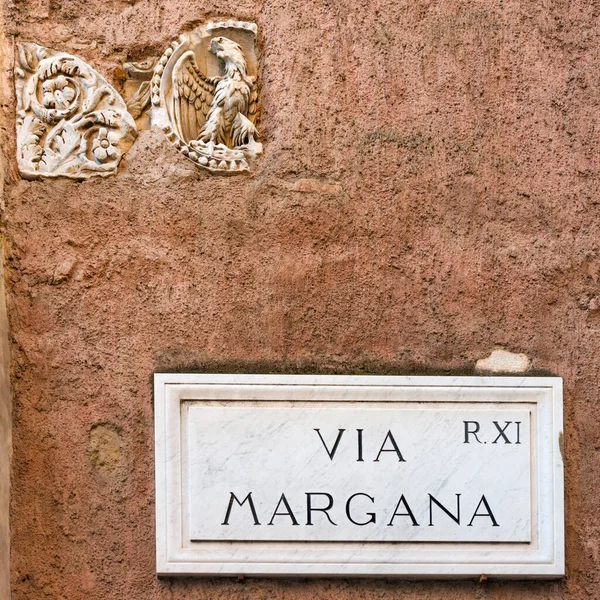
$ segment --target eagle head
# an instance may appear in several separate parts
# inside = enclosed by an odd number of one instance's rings
[[[212,39],[210,43],[210,51],[226,63],[229,63],[245,74],[246,70],[246,63],[241,46],[230,39],[225,37],[219,36]]]

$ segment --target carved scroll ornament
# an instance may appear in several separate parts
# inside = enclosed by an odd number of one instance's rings
[[[62,176],[78,179],[115,174],[121,157],[132,144],[137,134],[134,121],[121,97],[103,77],[79,58],[34,44],[18,44],[15,65],[15,83],[17,102],[17,147],[19,171],[26,178],[53,177]]]
[[[252,23],[227,21],[208,24],[182,36],[168,47],[154,68],[151,91],[153,110],[153,122],[159,125],[176,148],[200,167],[215,173],[237,173],[249,170],[249,161],[262,152],[262,144],[256,141],[260,136],[257,128],[258,116],[257,58],[255,51],[257,27]]]
[[[126,76],[124,93],[126,98],[127,109],[136,121],[136,125],[140,128],[140,124],[138,120],[151,112],[151,82],[158,57],[151,57],[138,62],[126,62],[124,65],[124,71]],[[143,124],[141,128],[148,128],[150,124]]]

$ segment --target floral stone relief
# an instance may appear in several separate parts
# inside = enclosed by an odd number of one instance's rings
[[[79,58],[32,43],[17,44],[15,67],[15,84],[17,103],[17,154],[20,173],[26,179],[61,176],[80,179],[96,176],[107,176],[115,173],[122,155],[129,149],[137,134],[133,117],[129,114],[122,98],[102,76]]]
[[[168,47],[155,65],[151,83],[152,123],[160,126],[175,147],[198,166],[214,173],[232,174],[248,171],[250,161],[262,152],[262,145],[257,141],[260,137],[257,127],[258,119],[258,100],[256,44],[257,28],[253,23],[229,21],[209,23],[181,36]]]

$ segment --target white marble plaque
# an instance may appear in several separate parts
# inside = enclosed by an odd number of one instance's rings
[[[407,576],[422,577],[494,575],[510,577],[556,577],[564,574],[562,472],[559,438],[562,426],[562,384],[559,378],[498,378],[189,375],[155,375],[157,510],[157,569],[159,574],[206,574]]]

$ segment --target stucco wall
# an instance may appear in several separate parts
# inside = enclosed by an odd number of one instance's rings
[[[12,441],[11,437],[12,421],[12,406],[10,389],[9,362],[8,324],[6,312],[4,278],[0,276],[0,414],[0,598],[8,600],[10,596],[10,524],[9,520],[10,490],[10,472]],[[0,264],[3,264],[4,252],[0,248]],[[4,274],[2,269],[0,270],[0,275]]]
[[[8,249],[8,291],[14,394],[14,461],[12,487],[12,586],[14,599],[295,600],[334,599],[500,599],[575,600],[600,597],[599,424],[600,322],[599,65],[600,4],[592,2],[458,0],[450,2],[389,0],[224,2],[138,0],[106,2],[75,0],[4,1],[7,35],[80,55],[118,87],[115,74],[123,61],[161,51],[171,39],[209,16],[232,16],[257,21],[260,31],[263,156],[250,176],[220,178],[199,172],[156,131],[143,131],[114,178],[85,182],[20,180],[15,167],[14,111],[7,120],[9,142],[3,147],[9,162],[4,227]],[[497,346],[529,355],[535,368],[565,378],[565,422],[567,579],[557,582],[406,582],[396,581],[158,580],[154,574],[154,520],[152,372],[168,369],[242,372],[465,373]]]
[[[0,235],[0,600],[10,600],[10,521],[9,517],[10,497],[10,471],[12,448],[12,402],[10,384],[10,353],[8,324],[6,306],[5,274],[4,263],[5,256],[4,247],[4,239]],[[0,156],[0,206],[3,210],[5,205],[4,200],[5,161]],[[4,65],[7,45],[0,26],[0,64]],[[3,106],[0,112],[0,124],[4,125],[7,120],[3,101]],[[0,98],[5,100],[6,85],[2,76],[3,84],[0,93]],[[7,134],[1,132],[0,139],[4,142]]]
[[[10,493],[10,473],[12,442],[11,436],[12,422],[12,406],[10,389],[9,362],[8,324],[6,312],[4,280],[2,275],[0,281],[0,416],[0,598],[8,600],[10,596],[10,523],[9,519]],[[4,252],[0,248],[0,264],[3,264]]]

